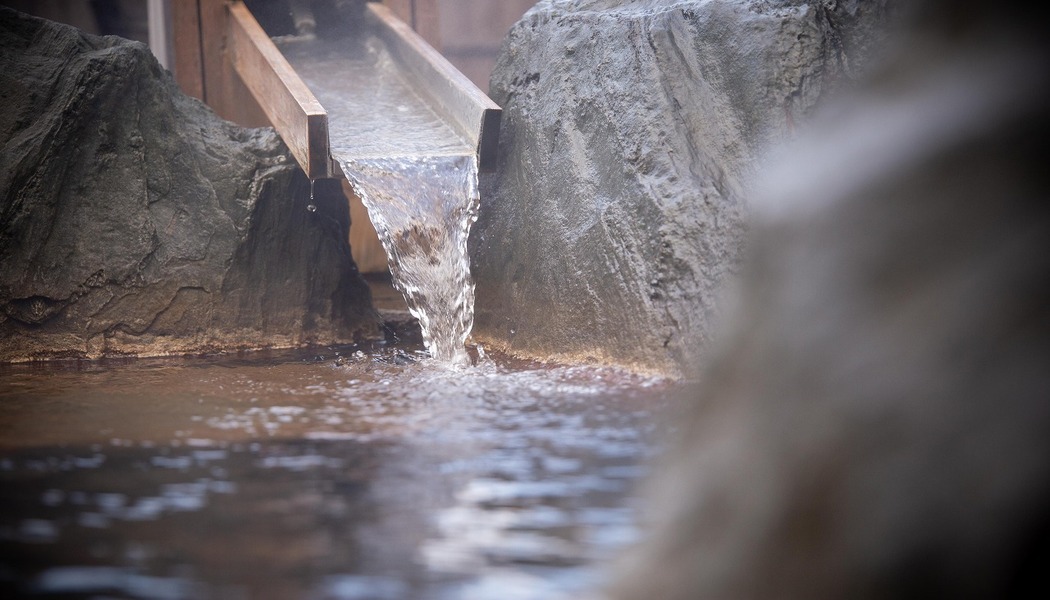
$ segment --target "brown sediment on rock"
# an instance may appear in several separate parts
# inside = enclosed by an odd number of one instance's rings
[[[649,363],[627,362],[622,356],[610,354],[605,347],[598,345],[587,347],[577,347],[570,351],[560,351],[547,348],[534,352],[513,344],[515,333],[510,333],[507,339],[476,333],[471,335],[470,342],[481,346],[486,354],[498,354],[523,361],[562,366],[571,365],[576,366],[605,367],[643,377],[681,381],[683,375],[678,370],[656,367]]]
[[[347,239],[350,212],[339,185],[319,181],[314,190],[272,129],[245,129],[222,120],[197,100],[184,96],[144,45],[113,37],[94,37],[71,28],[0,8],[0,361],[121,355],[159,355],[344,342],[379,332],[368,289],[353,263]]]

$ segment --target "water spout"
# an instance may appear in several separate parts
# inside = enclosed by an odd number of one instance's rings
[[[471,278],[467,243],[470,227],[476,221],[479,202],[476,158],[472,155],[433,156],[344,160],[341,165],[366,207],[386,252],[394,285],[405,297],[412,315],[418,319],[426,348],[432,357],[443,364],[469,364],[465,344],[473,324],[474,308],[474,285]]]

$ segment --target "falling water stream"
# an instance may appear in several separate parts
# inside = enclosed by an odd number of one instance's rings
[[[420,323],[426,348],[434,359],[445,364],[467,364],[465,344],[473,323],[474,288],[470,275],[467,239],[478,210],[479,199],[477,166],[474,149],[433,110],[400,70],[384,45],[375,37],[361,39],[337,40],[287,38],[279,41],[282,52],[329,113],[329,135],[333,155],[364,204],[386,252],[393,283],[405,297],[410,310]]]
[[[476,218],[478,201],[476,168],[474,156],[429,156],[417,158],[356,160],[345,161],[344,167],[372,217],[372,221],[388,255],[391,274],[397,288],[404,294],[411,312],[419,321],[425,345],[432,356],[441,363],[464,364],[468,362],[465,344],[473,323],[474,286],[470,276],[467,240],[470,226]]]

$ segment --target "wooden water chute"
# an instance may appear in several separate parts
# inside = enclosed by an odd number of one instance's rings
[[[332,158],[329,133],[343,121],[320,103],[244,2],[224,0],[181,0],[171,4],[171,17],[175,42],[174,73],[182,90],[206,102],[222,117],[245,126],[274,125],[305,172],[312,178],[339,177],[350,203],[351,220],[350,243],[359,269],[364,273],[386,271],[386,256],[361,202]],[[425,40],[439,44],[434,0],[386,0],[359,6],[357,33],[379,37],[395,59],[402,76],[410,80],[416,92],[461,138],[474,147],[481,171],[494,171],[501,109]]]
[[[233,67],[268,119],[280,134],[305,172],[313,179],[339,176],[339,168],[332,161],[328,137],[329,119],[339,117],[328,113],[242,2],[232,2],[227,5],[226,51]],[[364,30],[380,38],[386,45],[404,75],[436,114],[473,147],[482,171],[494,171],[501,113],[500,108],[386,6],[369,2],[363,9]]]

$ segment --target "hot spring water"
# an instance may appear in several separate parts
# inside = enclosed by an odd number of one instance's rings
[[[381,346],[254,354],[207,359],[152,359],[0,366],[0,597],[127,597],[153,599],[301,598],[367,600],[550,600],[590,597],[614,554],[635,538],[638,517],[632,491],[665,429],[657,415],[667,405],[668,383],[593,368],[544,366],[494,357],[473,368],[451,370],[413,359],[413,349]]]

